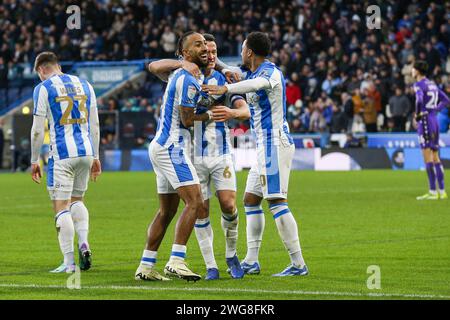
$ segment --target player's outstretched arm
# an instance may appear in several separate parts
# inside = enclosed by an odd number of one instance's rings
[[[163,81],[167,82],[169,77],[170,73],[177,69],[182,68],[192,74],[194,77],[199,78],[201,74],[199,67],[194,63],[185,60],[165,59],[152,62],[148,65],[148,70]]]
[[[31,168],[32,180],[39,184],[41,181],[41,169],[39,163],[40,150],[41,150],[43,144],[45,131],[45,117],[35,115],[33,118],[33,123],[31,131]]]
[[[229,108],[225,106],[216,106],[211,110],[213,114],[212,119],[216,122],[223,122],[227,121],[231,119],[242,120],[240,121],[246,120],[250,118],[250,112],[247,104],[244,99],[236,99],[233,103],[233,109]]]
[[[220,72],[224,74],[228,82],[231,83],[237,82],[243,79],[244,79],[244,75],[242,71],[239,67],[230,66],[221,61],[218,57],[216,60],[216,64],[215,69]]]
[[[182,124],[187,128],[192,127],[196,121],[203,122],[210,120],[212,117],[212,111],[210,110],[204,113],[200,114],[195,114],[195,112],[194,108],[190,107],[179,106],[180,110],[181,120]]]
[[[260,77],[256,78],[242,81],[237,83],[227,84],[225,86],[209,85],[202,85],[202,90],[209,94],[216,95],[221,95],[226,93],[235,94],[244,94],[257,91],[263,89],[267,89],[271,88],[270,82],[266,78]]]

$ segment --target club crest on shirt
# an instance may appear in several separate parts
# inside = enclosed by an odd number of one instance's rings
[[[195,86],[193,86],[189,85],[187,91],[187,95],[189,99],[194,99],[195,96],[197,92],[197,90]]]
[[[259,95],[258,95],[255,93],[248,93],[246,96],[248,101],[250,104],[254,104],[258,103],[259,99],[260,99]]]

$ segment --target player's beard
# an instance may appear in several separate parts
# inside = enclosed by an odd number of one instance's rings
[[[201,52],[203,53],[198,53],[197,55],[193,57],[193,62],[199,66],[201,68],[205,68],[207,67],[209,63],[208,59],[205,60],[205,61],[200,57],[205,53]]]

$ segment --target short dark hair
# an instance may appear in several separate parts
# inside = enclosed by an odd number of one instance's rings
[[[183,54],[182,54],[184,43],[185,40],[191,35],[197,32],[193,31],[187,31],[179,38],[177,46],[176,54],[178,57],[182,57]]]
[[[271,41],[267,34],[262,32],[252,32],[247,36],[246,41],[246,46],[253,51],[256,55],[265,57],[269,55],[271,51]]]
[[[35,60],[34,70],[37,71],[39,67],[48,64],[59,64],[58,59],[55,53],[48,51],[46,51],[39,54],[38,54]]]
[[[205,34],[203,34],[203,36],[207,42],[215,42],[216,40],[214,36],[214,35],[207,33]]]
[[[426,75],[428,71],[428,63],[422,60],[419,60],[414,63],[413,67],[423,75]]]

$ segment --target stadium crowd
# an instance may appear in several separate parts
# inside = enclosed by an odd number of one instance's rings
[[[67,30],[65,7],[78,1],[37,0],[33,1],[4,0],[0,5],[0,89],[8,87],[8,74],[21,72],[15,68],[22,62],[32,63],[37,53],[48,49],[57,52],[61,60],[85,61],[146,59],[174,57],[178,37],[188,29],[211,33],[216,37],[220,56],[239,56],[243,39],[249,31],[260,30],[269,33],[273,46],[271,60],[281,67],[287,80],[288,119],[292,132],[365,132],[414,130],[410,124],[414,103],[410,71],[415,58],[426,60],[430,67],[429,76],[449,93],[450,54],[450,2],[409,0],[362,1],[276,0],[261,1],[255,0],[236,1],[176,0],[79,1],[82,13],[82,30]],[[157,113],[164,88],[161,82],[149,74],[145,86],[135,89],[132,84],[117,97],[99,101],[100,109],[124,112],[144,111]],[[371,29],[366,25],[367,7],[377,3],[381,10],[380,29]]]

